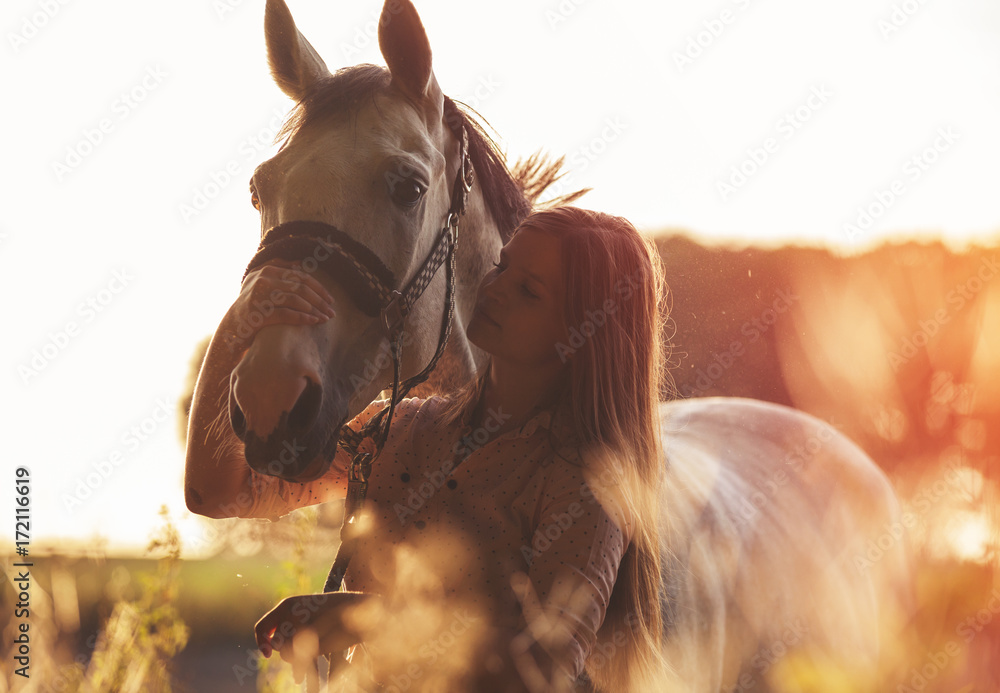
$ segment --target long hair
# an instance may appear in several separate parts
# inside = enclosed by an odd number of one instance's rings
[[[586,476],[595,496],[608,507],[620,504],[631,527],[631,539],[620,566],[603,625],[585,668],[593,683],[605,691],[660,691],[670,671],[663,652],[664,619],[660,597],[662,577],[659,499],[665,466],[659,438],[658,408],[661,390],[667,383],[664,331],[668,314],[664,274],[655,245],[624,218],[568,206],[559,206],[532,212],[517,229],[532,228],[560,238],[565,288],[565,316],[569,339],[555,348],[568,367],[557,406],[566,414],[582,453]],[[452,418],[476,402],[485,384],[486,372],[452,398],[446,417]]]
[[[631,522],[631,542],[621,562],[604,623],[598,634],[598,643],[587,662],[588,675],[601,690],[656,691],[668,671],[663,652],[663,617],[660,598],[662,581],[659,500],[665,466],[660,443],[658,409],[660,393],[666,377],[663,332],[667,318],[666,287],[656,246],[624,218],[568,206],[534,212],[520,226],[551,233],[560,239],[565,286],[565,313],[570,343],[556,346],[569,367],[563,401],[583,448],[592,452],[589,473],[599,499],[603,491],[622,504]]]

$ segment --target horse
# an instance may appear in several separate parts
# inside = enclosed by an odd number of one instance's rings
[[[388,68],[360,64],[332,72],[298,29],[284,0],[268,0],[265,15],[267,54],[275,84],[297,103],[282,133],[284,142],[277,154],[257,167],[250,182],[251,203],[260,211],[262,247],[298,240],[308,230],[334,233],[309,253],[298,249],[303,270],[315,270],[336,300],[337,316],[319,325],[271,325],[261,329],[247,349],[234,351],[231,362],[203,368],[201,378],[212,384],[194,403],[223,452],[220,464],[243,466],[270,477],[279,496],[299,482],[317,479],[327,470],[342,426],[376,399],[397,370],[404,379],[442,358],[421,391],[437,393],[472,377],[485,356],[464,337],[480,279],[516,227],[559,174],[559,163],[532,158],[511,170],[476,118],[442,93],[433,71],[430,44],[410,0],[386,0],[379,22],[379,44]],[[672,674],[659,690],[703,691],[796,690],[795,671],[835,673],[854,691],[876,688],[880,647],[886,642],[885,612],[897,601],[905,605],[909,576],[899,505],[888,479],[864,452],[829,424],[787,407],[735,397],[665,401],[660,409],[666,480],[662,498],[664,643]],[[358,283],[402,287],[412,277],[422,277],[422,292],[394,319],[396,342],[385,315]],[[615,633],[603,627],[586,670],[594,691],[623,690],[606,660],[614,659]],[[213,517],[255,515],[253,500],[222,506],[191,487],[186,489],[190,509]],[[424,271],[443,236],[458,228],[453,277]],[[347,258],[332,272],[323,263],[335,250]],[[442,314],[454,325],[442,355]],[[455,191],[465,185],[461,208],[456,214]]]

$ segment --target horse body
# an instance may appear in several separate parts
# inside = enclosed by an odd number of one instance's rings
[[[667,584],[664,592],[669,657],[688,691],[769,690],[765,680],[783,666],[806,663],[814,672],[837,672],[851,682],[850,690],[863,690],[875,682],[881,632],[893,627],[882,610],[891,594],[906,604],[906,549],[898,542],[872,562],[867,546],[898,524],[899,506],[887,479],[862,450],[828,424],[788,407],[738,398],[707,398],[662,404],[663,440],[668,467],[662,507]]]
[[[870,675],[878,655],[879,607],[890,580],[906,573],[895,547],[879,562],[864,561],[866,545],[897,520],[898,506],[886,479],[867,456],[830,426],[794,410],[749,400],[714,399],[669,402],[662,409],[667,472],[663,496],[666,639],[669,659],[676,671],[678,691],[752,690],[794,655]],[[431,71],[426,35],[409,0],[386,2],[379,37],[389,72],[369,66],[333,76],[294,24],[284,2],[268,0],[266,21],[270,64],[278,85],[300,103],[296,122],[279,154],[256,170],[252,183],[261,213],[262,237],[273,226],[295,220],[318,220],[338,227],[377,252],[397,277],[410,278],[429,250],[448,205],[449,185],[459,165],[456,139],[444,122],[444,98]],[[312,327],[275,325],[262,329],[232,372],[229,406],[245,419],[246,434],[234,446],[255,469],[292,481],[316,478],[330,462],[317,453],[345,422],[376,397],[390,375],[386,340],[376,321],[357,310],[335,277],[320,277],[337,299],[338,315],[327,323]],[[479,280],[534,196],[512,202],[482,146],[473,157],[478,179],[461,223],[454,327],[442,367],[455,382],[472,377],[483,356],[464,337]],[[407,320],[402,375],[416,373],[434,352],[446,287],[439,272]],[[268,470],[284,443],[292,439],[310,441],[307,453]],[[399,204],[399,183],[424,189],[415,205]],[[306,392],[319,387],[308,416],[300,416]]]

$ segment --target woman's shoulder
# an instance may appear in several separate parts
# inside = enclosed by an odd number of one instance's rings
[[[613,453],[598,446],[571,444],[555,451],[544,470],[544,483],[553,492],[560,493],[572,488],[585,489],[586,494],[598,493],[621,492],[624,485],[629,483],[622,459]]]

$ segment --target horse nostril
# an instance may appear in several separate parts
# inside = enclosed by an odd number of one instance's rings
[[[311,379],[307,378],[307,384],[288,416],[288,426],[293,431],[306,431],[310,430],[318,417],[322,402],[322,387]]]

